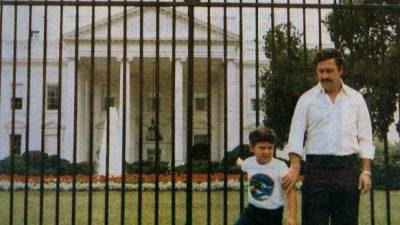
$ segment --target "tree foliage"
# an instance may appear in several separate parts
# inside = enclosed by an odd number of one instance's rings
[[[343,52],[347,64],[345,81],[363,93],[369,107],[373,126],[376,136],[381,140],[385,139],[390,125],[394,120],[394,114],[396,110],[396,104],[399,98],[400,76],[400,25],[398,13],[386,9],[370,10],[336,9],[326,17],[325,24],[336,47]],[[381,4],[381,0],[365,0],[361,3],[368,4]]]
[[[315,83],[314,70],[312,64],[312,55],[310,50],[304,51],[302,40],[302,35],[296,30],[294,26],[286,24],[281,24],[276,26],[274,30],[270,30],[264,35],[265,47],[265,54],[269,61],[269,65],[265,67],[261,79],[261,85],[265,91],[264,95],[261,101],[261,106],[266,115],[264,123],[274,129],[278,138],[278,147],[282,148],[287,141],[290,127],[291,119],[297,101],[300,96]],[[290,30],[290,35],[287,34]]]

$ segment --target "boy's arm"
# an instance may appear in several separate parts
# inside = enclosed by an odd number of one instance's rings
[[[288,225],[297,225],[297,201],[296,192],[294,188],[290,188],[292,189],[288,190],[287,194],[288,208],[289,212]]]

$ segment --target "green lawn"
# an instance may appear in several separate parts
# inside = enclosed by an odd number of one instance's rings
[[[206,225],[207,217],[206,192],[193,192],[193,224],[199,225],[202,224]],[[171,224],[171,192],[160,192],[160,202],[159,225],[167,225]],[[142,220],[144,225],[150,225],[154,224],[154,192],[143,192],[143,209]],[[126,192],[125,224],[136,224],[137,220],[137,192]],[[212,192],[212,205],[211,209],[212,215],[212,224],[219,225],[223,224],[223,192]],[[104,224],[104,192],[93,192],[93,214],[92,224]],[[44,202],[44,224],[49,225],[55,224],[55,192],[50,191],[46,191]],[[88,192],[77,192],[77,204],[76,208],[77,224],[87,224],[88,206]],[[61,192],[60,199],[60,224],[71,224],[71,192]],[[380,191],[375,192],[375,217],[377,225],[386,224],[386,212],[385,193]],[[109,219],[111,225],[120,224],[120,192],[110,192]],[[235,220],[239,217],[239,192],[232,191],[228,193],[228,224],[233,224]],[[29,224],[38,224],[39,212],[39,192],[33,191],[29,193]],[[14,193],[14,224],[18,225],[23,224],[23,202],[24,194],[21,190]],[[176,224],[183,225],[185,221],[185,192],[176,192],[176,217],[177,219]],[[9,203],[9,192],[0,192],[0,224],[4,225],[8,224]],[[391,220],[393,225],[400,225],[400,214],[398,213],[400,209],[400,192],[391,192],[392,207]],[[370,214],[369,195],[363,195],[360,207],[360,225],[366,225],[370,224]]]

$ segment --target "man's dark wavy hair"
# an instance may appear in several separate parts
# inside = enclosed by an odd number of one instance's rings
[[[251,147],[255,146],[258,142],[268,142],[274,145],[275,145],[277,141],[277,137],[275,133],[272,129],[268,127],[263,125],[259,125],[256,129],[249,133],[249,140]]]
[[[339,50],[332,48],[324,48],[326,49],[322,49],[316,53],[316,55],[314,61],[315,66],[319,63],[323,61],[331,59],[335,59],[336,64],[338,68],[340,68],[344,69],[345,67],[345,63],[342,55]]]

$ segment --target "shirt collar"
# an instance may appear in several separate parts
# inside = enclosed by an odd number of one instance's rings
[[[344,94],[349,95],[350,93],[349,87],[344,83],[342,79],[340,79],[341,83],[342,83],[342,87],[339,93],[339,94],[343,93]],[[319,81],[317,86],[318,94],[325,93],[325,91],[320,82]]]

